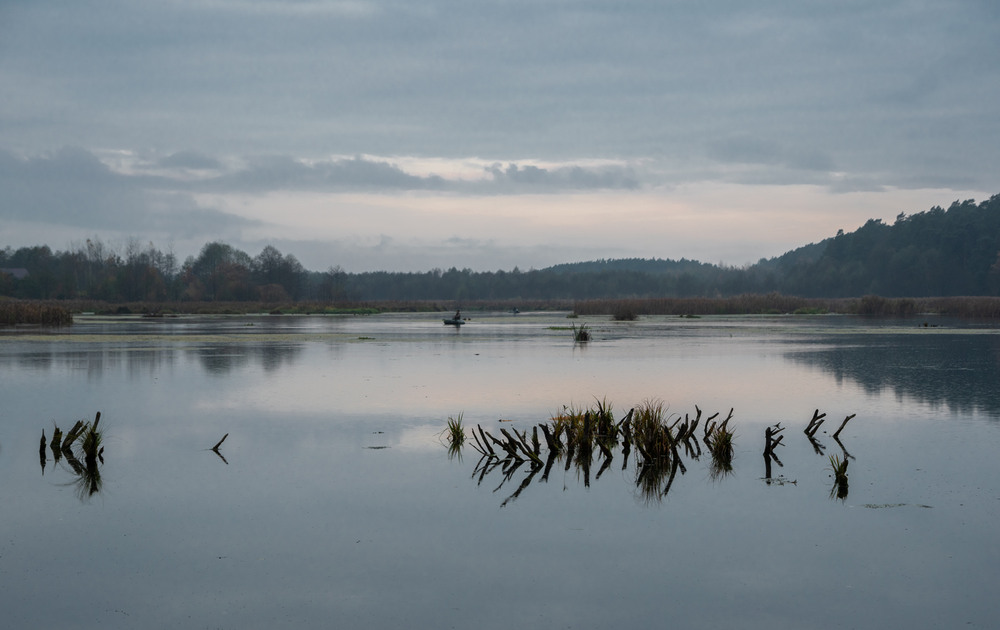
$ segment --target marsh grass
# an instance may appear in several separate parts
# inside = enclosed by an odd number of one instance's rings
[[[663,401],[658,400],[646,400],[635,408],[631,421],[631,439],[644,460],[648,464],[660,461],[668,461],[673,454],[675,442],[671,427],[667,425],[666,412]]]
[[[732,464],[734,453],[734,432],[725,426],[718,426],[711,431],[706,439],[712,459],[712,464],[711,471],[716,477],[730,473],[733,469]]]
[[[596,401],[591,413],[594,424],[594,430],[595,436],[603,445],[608,446],[616,444],[619,432],[619,426],[614,417],[613,406],[606,398]]]
[[[616,444],[620,433],[620,423],[617,423],[614,417],[613,405],[605,398],[596,401],[591,408],[578,408],[572,405],[564,405],[562,411],[555,415],[551,416],[550,421],[543,432],[559,441],[564,435],[569,446],[592,446],[595,440],[600,442],[604,447]]]
[[[463,421],[463,413],[459,413],[457,416],[448,418],[447,423],[447,439],[450,444],[460,446],[465,442],[465,431]]]
[[[93,422],[77,421],[70,430],[64,434],[58,426],[54,426],[53,437],[49,444],[55,463],[64,462],[75,477],[68,485],[73,485],[82,501],[101,491],[102,483],[99,462],[103,464],[104,439],[103,430],[100,426],[101,415],[98,411]],[[40,461],[43,474],[46,466],[45,435],[43,430],[40,446]],[[78,453],[83,457],[83,464],[78,457]],[[78,446],[78,451],[73,449]]]
[[[910,298],[906,297],[890,298],[873,295],[850,298],[804,298],[772,292],[765,294],[743,294],[729,297],[709,298],[700,297],[599,299],[583,300],[574,303],[574,312],[584,315],[614,314],[621,312],[632,312],[638,315],[674,315],[685,316],[708,315],[794,314],[804,316],[822,316],[830,313],[856,315],[892,317],[907,317],[926,314],[982,319],[1000,319],[1000,296],[965,296]]]
[[[805,316],[821,316],[829,313],[876,316],[903,317],[927,314],[982,319],[1000,319],[1000,296],[965,296],[909,298],[887,298],[873,295],[849,298],[804,298],[772,292],[765,294],[743,294],[718,298],[698,297],[607,298],[579,300],[558,299],[512,300],[463,300],[463,311],[509,311],[513,305],[524,311],[569,311],[568,318],[575,318],[584,315],[614,315],[619,314],[696,316],[705,315],[794,314]],[[72,313],[127,314],[239,314],[276,312],[284,314],[365,315],[394,312],[454,312],[458,302],[451,300],[405,300],[263,302],[199,301],[170,302],[158,301],[112,303],[96,300],[63,300],[35,301],[0,298],[0,326],[27,323],[47,325],[67,325],[72,323]]]
[[[81,446],[85,456],[85,461],[92,462],[101,455],[103,440],[103,435],[97,426],[97,420],[91,425],[89,425],[82,435]]]
[[[504,506],[518,497],[536,480],[546,483],[557,460],[563,462],[565,472],[574,469],[586,488],[590,486],[592,466],[597,469],[595,480],[600,479],[621,454],[623,472],[630,469],[629,457],[634,446],[636,454],[632,461],[635,491],[638,498],[648,503],[659,502],[666,498],[676,480],[687,473],[686,462],[699,460],[703,451],[699,444],[704,443],[711,458],[708,468],[709,476],[716,482],[734,472],[736,432],[730,426],[734,412],[732,408],[723,419],[718,412],[704,418],[702,411],[696,404],[694,415],[671,413],[660,399],[648,399],[630,409],[621,420],[616,420],[612,404],[605,399],[596,399],[590,408],[566,405],[546,422],[522,431],[512,425],[503,425],[495,436],[478,424],[472,431],[473,447],[482,456],[472,474],[481,482],[493,471],[501,469],[503,479],[493,492],[498,491],[511,481],[518,470],[528,470],[516,490],[503,502]],[[773,450],[784,443],[780,423],[766,428],[765,435],[766,483],[779,486],[798,483],[783,477],[773,480],[770,473],[770,462],[783,466]],[[843,499],[847,496],[847,454],[844,460],[835,455],[828,458],[836,480],[830,495]],[[544,435],[547,454],[543,454],[538,432]],[[817,410],[810,425],[826,416]]]
[[[575,324],[572,327],[574,341],[578,343],[583,343],[591,340],[591,333],[586,324],[581,324],[578,329]]]
[[[461,449],[465,442],[466,436],[463,417],[465,413],[460,413],[456,416],[448,416],[445,430],[442,432],[443,440],[447,446],[450,456],[461,455]]]
[[[550,425],[555,436],[561,436],[572,431],[578,426],[582,426],[583,416],[583,410],[578,410],[572,405],[568,406],[564,405],[561,412],[551,417],[550,421]]]

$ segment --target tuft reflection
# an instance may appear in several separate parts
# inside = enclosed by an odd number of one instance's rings
[[[561,463],[564,471],[574,469],[586,488],[611,468],[618,450],[622,459],[621,470],[628,471],[632,457],[634,486],[638,497],[646,503],[661,502],[669,493],[677,477],[688,472],[684,460],[698,461],[706,451],[711,456],[710,471],[715,480],[731,474],[734,451],[734,433],[728,426],[734,415],[732,408],[724,420],[718,422],[719,412],[703,420],[702,410],[695,405],[695,415],[667,414],[661,401],[649,400],[633,408],[622,418],[617,421],[607,401],[599,401],[589,410],[566,407],[549,421],[521,432],[515,427],[497,429],[497,436],[478,425],[472,430],[473,448],[481,455],[472,475],[479,485],[496,472],[501,479],[492,492],[497,492],[512,483],[516,472],[527,466],[527,472],[515,490],[503,500],[502,507],[518,498],[535,479],[546,483],[554,466]],[[546,454],[543,460],[542,440],[546,444]]]
[[[848,495],[848,481],[847,470],[849,461],[846,457],[842,461],[838,455],[831,455],[829,459],[834,478],[834,484],[830,491],[831,498],[836,498],[844,501]]]
[[[622,456],[621,471],[628,471],[631,457],[635,495],[645,504],[660,503],[667,497],[678,476],[688,473],[687,462],[698,461],[706,453],[710,458],[708,469],[710,478],[719,482],[734,473],[735,433],[729,425],[733,418],[733,408],[722,421],[719,412],[703,419],[703,411],[695,405],[695,415],[666,414],[661,401],[647,401],[633,408],[620,420],[615,420],[610,405],[601,400],[593,408],[580,410],[568,406],[548,421],[522,431],[514,427],[502,427],[492,432],[479,425],[471,430],[471,447],[481,455],[471,475],[481,486],[491,477],[497,482],[492,491],[496,493],[517,483],[517,487],[503,498],[501,508],[517,499],[534,481],[547,482],[553,468],[559,463],[566,473],[574,469],[586,488],[590,486],[592,478],[596,481],[611,467],[617,452]],[[848,496],[847,465],[850,456],[839,440],[839,433],[856,414],[850,414],[832,437],[843,450],[843,459],[838,454],[828,457],[836,480],[830,496],[843,500]],[[774,451],[784,442],[780,423],[765,428],[765,483],[782,485],[796,481],[772,477],[772,462],[784,467]],[[460,423],[449,417],[447,446],[450,459],[460,454],[466,435]],[[823,455],[825,447],[813,436],[826,415],[817,410],[804,432],[816,452]],[[525,472],[518,483],[516,478],[519,471]]]
[[[84,502],[100,491],[103,485],[99,466],[104,464],[103,430],[99,428],[101,413],[97,412],[94,422],[78,421],[64,434],[58,426],[54,427],[51,441],[47,441],[43,428],[39,451],[41,469],[44,476],[47,460],[47,448],[52,453],[54,465],[61,466],[72,474],[72,480],[65,484],[74,488],[79,499]]]

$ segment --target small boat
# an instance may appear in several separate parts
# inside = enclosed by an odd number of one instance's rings
[[[444,318],[443,321],[445,325],[461,326],[466,322],[462,319],[450,318]]]

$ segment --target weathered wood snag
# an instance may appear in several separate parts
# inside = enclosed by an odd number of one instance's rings
[[[821,414],[818,409],[816,409],[812,418],[804,431],[809,437],[813,437],[816,432],[824,421],[826,414],[824,413]]]
[[[837,439],[840,433],[844,428],[849,421],[857,415],[855,414],[849,414],[844,420],[833,436],[834,439]]]

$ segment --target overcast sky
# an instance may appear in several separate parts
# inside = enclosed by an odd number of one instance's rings
[[[1000,3],[995,0],[502,0],[314,0],[0,1],[0,248],[42,244],[65,251],[94,236],[115,247],[135,239],[186,258],[217,239],[256,255],[267,243],[297,257],[307,269],[393,270],[534,268],[596,258],[655,257],[743,265],[858,227],[871,217],[886,220],[971,198],[980,201],[1000,191]]]

